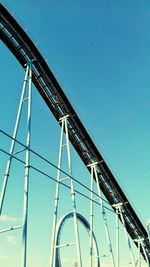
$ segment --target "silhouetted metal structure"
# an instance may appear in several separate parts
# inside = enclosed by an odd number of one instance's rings
[[[26,64],[32,61],[32,79],[35,86],[58,122],[60,118],[69,115],[68,120],[69,139],[87,168],[91,170],[88,166],[97,161],[97,172],[100,186],[107,199],[114,209],[116,211],[115,205],[121,205],[121,213],[123,217],[125,226],[129,234],[137,246],[138,244],[138,240],[142,240],[141,253],[145,257],[142,247],[145,249],[146,255],[150,262],[150,245],[147,232],[141,222],[124,193],[117,182],[114,176],[107,165],[104,159],[90,137],[81,121],[53,74],[42,56],[35,45],[26,33],[10,13],[6,9],[1,3],[0,5],[0,38],[13,54],[22,66],[24,69]],[[118,214],[120,221],[122,217]]]

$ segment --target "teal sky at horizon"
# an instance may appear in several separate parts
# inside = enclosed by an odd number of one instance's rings
[[[74,1],[70,0],[52,1],[12,1],[1,1],[11,10],[40,50],[58,81],[78,114],[117,180],[145,227],[150,217],[149,203],[150,199],[149,189],[150,185],[150,158],[149,154],[150,148],[150,89],[150,77],[149,73],[150,55],[150,34],[149,30],[150,14],[150,1],[116,1],[84,1]],[[35,242],[29,241],[30,246],[34,244],[37,257],[40,249],[44,256],[37,260],[31,255],[35,251],[32,247],[29,257],[29,267],[41,266],[43,258],[48,267],[49,247],[50,238],[46,239],[51,227],[47,222],[52,217],[53,197],[55,190],[54,183],[46,180],[40,179],[39,175],[31,171],[32,178],[31,183],[30,217],[31,223],[28,231]],[[12,135],[23,80],[24,72],[14,57],[1,41],[0,46],[1,70],[1,90],[0,105],[1,109],[0,116],[1,128]],[[33,87],[32,122],[32,136],[31,147],[57,165],[60,130],[52,115]],[[23,171],[17,163],[12,166],[12,176],[18,177],[10,180],[4,214],[10,216],[10,222],[15,223],[15,218],[21,221],[23,182]],[[72,148],[73,173],[79,180],[89,182],[90,176]],[[20,250],[21,233],[17,233],[1,239],[9,247],[10,255],[15,251]],[[2,183],[3,173],[8,158],[0,153],[0,187]],[[32,161],[55,177],[57,172],[33,157]],[[9,267],[10,260],[6,261],[6,253],[3,249],[0,241],[0,262],[3,261],[3,267]],[[24,141],[25,132],[23,125],[26,119],[24,113],[18,139]],[[1,135],[0,142],[2,146],[9,148],[9,141]],[[84,211],[88,204],[79,197],[81,206],[79,210]],[[42,246],[47,242],[44,248],[40,248],[40,243],[36,244],[38,226],[40,230],[39,236]],[[45,226],[45,232],[38,219],[40,215]],[[7,225],[6,220],[1,226]],[[88,210],[85,215],[88,219]],[[12,249],[11,244],[17,247]],[[21,187],[20,191],[15,188]],[[60,215],[64,212],[62,208]],[[35,178],[38,180],[35,185]],[[68,205],[68,210],[72,207]],[[22,176],[22,180],[18,178]]]

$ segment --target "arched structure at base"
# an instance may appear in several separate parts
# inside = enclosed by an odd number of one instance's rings
[[[73,218],[73,212],[72,212],[65,214],[59,221],[57,226],[56,235],[56,256],[55,267],[62,267],[61,263],[60,254],[60,247],[59,249],[60,242],[60,238],[62,230],[63,225],[65,224],[68,219]],[[93,240],[93,250],[95,254],[97,260],[96,261],[96,267],[100,267],[100,263],[98,247],[95,235],[92,232]],[[88,222],[81,214],[77,213],[76,216],[77,216],[77,220],[83,225],[89,235],[90,233],[90,224]]]

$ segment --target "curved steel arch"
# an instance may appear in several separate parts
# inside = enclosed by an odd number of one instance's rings
[[[29,61],[34,60],[32,65],[33,67],[33,82],[35,86],[58,122],[62,116],[69,115],[68,122],[69,137],[72,144],[87,168],[90,170],[87,166],[94,162],[98,162],[97,169],[98,167],[99,184],[104,194],[111,205],[120,203],[124,203],[122,210],[124,217],[126,228],[134,242],[135,239],[143,238],[144,242],[143,244],[145,248],[148,259],[150,260],[150,244],[148,240],[148,234],[139,218],[135,212],[127,198],[117,182],[114,176],[107,165],[104,159],[93,142],[68,99],[56,79],[42,56],[35,45],[26,33],[14,18],[0,2],[0,38],[9,49],[24,68]]]
[[[69,213],[64,215],[59,221],[57,226],[56,237],[56,246],[59,246],[60,244],[60,236],[62,229],[63,226],[68,219],[73,218],[73,212],[71,212]],[[81,214],[77,213],[76,212],[77,218],[77,220],[81,222],[81,223],[85,228],[89,235],[90,229],[90,224],[88,222]],[[98,249],[98,245],[94,233],[92,233],[93,237],[93,247],[96,254],[97,261],[96,263],[96,267],[100,267],[99,253]],[[56,248],[56,260],[55,267],[62,267],[60,257],[60,252],[59,248]]]

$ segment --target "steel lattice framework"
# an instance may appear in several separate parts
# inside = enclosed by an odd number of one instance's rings
[[[98,170],[99,184],[105,196],[116,212],[115,205],[122,203],[122,215],[123,213],[126,228],[133,241],[137,244],[135,240],[144,239],[143,244],[147,256],[150,262],[150,244],[148,240],[148,235],[139,218],[132,207],[129,201],[120,187],[111,171],[107,165],[104,159],[95,145],[92,140],[74,109],[47,64],[35,45],[26,33],[10,13],[6,9],[1,3],[0,6],[0,38],[13,54],[22,66],[24,68],[28,62],[32,61],[33,82],[38,91],[53,114],[57,121],[64,116],[69,115],[68,120],[68,124],[69,138],[72,144],[87,168],[90,171],[89,165],[95,162],[98,162],[97,168]],[[141,252],[143,254],[142,249]]]

